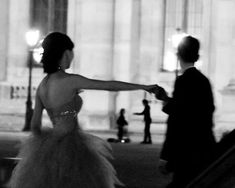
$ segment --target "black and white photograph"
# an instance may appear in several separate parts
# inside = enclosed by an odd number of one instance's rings
[[[0,188],[235,188],[235,183],[235,0],[0,0]]]

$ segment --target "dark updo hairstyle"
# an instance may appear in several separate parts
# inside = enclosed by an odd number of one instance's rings
[[[59,70],[59,62],[62,57],[63,53],[67,50],[72,50],[74,47],[74,45],[70,38],[65,34],[58,32],[52,32],[46,36],[42,43],[42,47],[44,51],[42,57],[41,62],[43,65],[44,72],[49,74],[52,73],[53,73]]]
[[[187,36],[182,39],[182,40],[179,44],[177,50],[177,55],[185,62],[189,62],[189,63],[198,61],[199,55],[199,51],[200,45],[199,41],[195,38],[191,36]]]

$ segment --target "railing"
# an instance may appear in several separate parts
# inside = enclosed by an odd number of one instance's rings
[[[214,162],[205,170],[187,185],[186,188],[234,188],[235,186],[235,145],[231,147]]]
[[[7,186],[6,185],[9,180],[11,176],[12,171],[17,163],[20,159],[21,158],[11,157],[5,157],[0,159],[0,188],[7,188]]]
[[[21,86],[17,85],[15,86],[11,86],[10,89],[10,99],[21,99],[25,98],[23,99],[27,98],[27,92],[28,88],[25,86]],[[36,93],[36,87],[32,87],[31,89],[31,93],[32,97],[35,97]]]

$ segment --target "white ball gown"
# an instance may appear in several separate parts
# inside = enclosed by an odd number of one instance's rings
[[[111,149],[110,145],[105,141],[95,136],[93,136],[83,132],[79,127],[77,119],[77,115],[82,105],[82,100],[77,94],[71,101],[55,109],[46,109],[48,114],[51,119],[54,128],[42,129],[41,135],[31,135],[22,145],[18,155],[21,159],[13,171],[12,176],[8,184],[10,188],[115,188],[115,184],[122,185],[116,176],[116,172],[110,162],[112,158]]]

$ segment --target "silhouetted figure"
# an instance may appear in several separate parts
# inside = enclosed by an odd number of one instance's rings
[[[160,168],[163,172],[169,171],[173,172],[173,178],[172,183],[167,187],[174,188],[182,188],[211,163],[214,157],[214,151],[216,144],[212,129],[213,127],[213,113],[215,109],[214,104],[211,86],[209,80],[199,71],[194,67],[194,63],[198,60],[200,54],[198,54],[200,45],[198,39],[188,36],[183,38],[177,49],[177,54],[183,74],[176,79],[172,98],[168,97],[164,89],[157,89],[155,94],[156,98],[164,101],[163,111],[168,114],[167,127],[166,135],[161,153]]]
[[[125,126],[129,125],[128,124],[128,123],[125,118],[125,110],[123,107],[120,111],[120,112],[119,116],[117,120],[118,130],[117,137],[118,135],[118,140],[121,141],[122,141],[123,137],[126,132],[125,131]]]
[[[140,143],[147,144],[151,144],[152,142],[151,136],[150,127],[152,121],[150,113],[150,107],[147,100],[145,99],[143,99],[142,102],[144,106],[144,110],[140,113],[134,113],[134,115],[143,115],[144,117],[145,126],[144,131],[144,137],[142,142]]]

